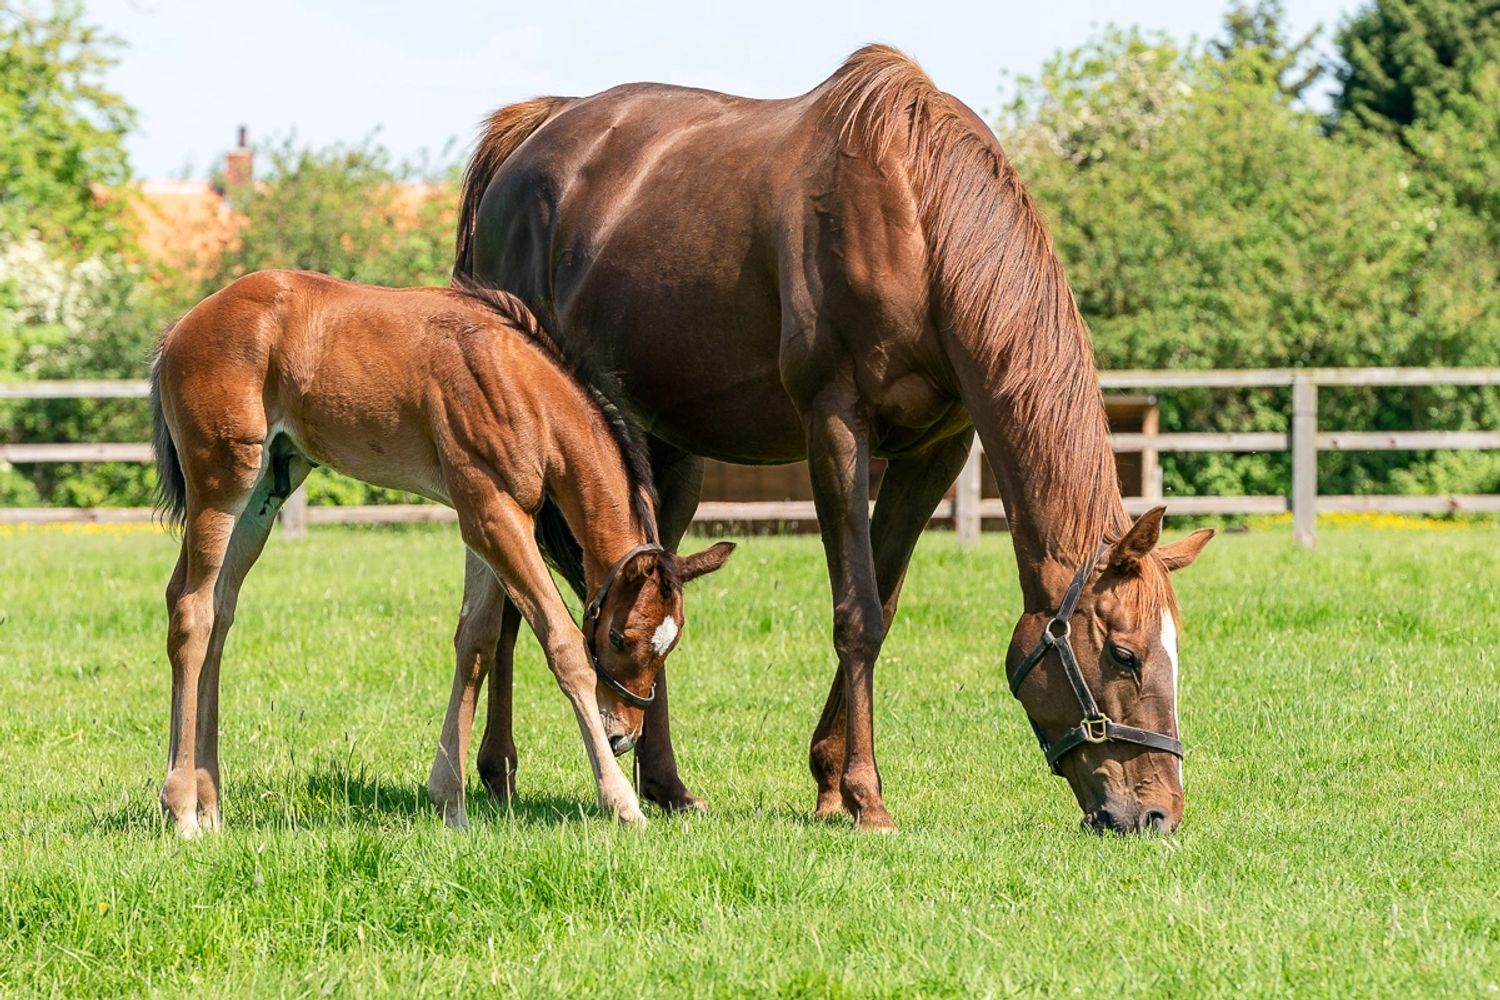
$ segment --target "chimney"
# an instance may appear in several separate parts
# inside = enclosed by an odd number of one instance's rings
[[[242,125],[238,127],[237,146],[226,154],[224,164],[224,194],[232,201],[237,193],[249,187],[253,179],[253,152],[247,145],[247,127]]]

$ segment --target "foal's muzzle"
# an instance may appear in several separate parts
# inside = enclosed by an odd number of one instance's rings
[[[609,736],[609,744],[612,751],[616,757],[622,756],[633,748],[635,740],[631,736],[618,734]]]

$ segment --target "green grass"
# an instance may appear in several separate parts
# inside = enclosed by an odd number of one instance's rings
[[[673,661],[673,709],[684,776],[714,807],[707,818],[654,818],[646,831],[618,829],[598,815],[575,723],[528,636],[516,669],[521,801],[508,812],[472,791],[468,834],[444,832],[421,792],[447,694],[462,555],[453,530],[318,530],[300,547],[274,540],[247,587],[223,672],[224,833],[180,844],[156,813],[169,710],[161,592],[176,549],[157,533],[0,533],[0,994],[457,994],[460,990],[579,997],[786,995],[1500,995],[1500,560],[1500,530],[1402,531],[1330,526],[1312,555],[1293,548],[1285,527],[1220,538],[1177,582],[1184,612],[1182,717],[1188,749],[1186,821],[1171,839],[1085,836],[1065,784],[1049,777],[997,664],[1019,605],[1012,555],[1003,536],[964,554],[943,534],[923,540],[878,675],[878,736],[887,800],[902,832],[887,839],[811,821],[805,744],[830,679],[829,607],[820,551],[813,539],[749,539],[726,570],[693,586],[687,634]]]

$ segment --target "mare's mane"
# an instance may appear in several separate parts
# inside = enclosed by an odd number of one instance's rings
[[[1042,495],[1057,497],[1073,514],[1059,539],[1071,550],[1084,552],[1106,534],[1116,537],[1128,526],[1114,483],[1115,471],[1090,340],[1041,215],[995,138],[967,109],[937,87],[914,61],[892,47],[870,45],[853,53],[824,86],[823,104],[845,146],[878,162],[895,162],[910,179],[919,202],[917,211],[927,239],[930,276],[944,322],[960,334],[1021,431]]]

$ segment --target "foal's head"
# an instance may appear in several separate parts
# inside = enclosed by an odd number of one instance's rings
[[[1158,547],[1163,507],[1143,515],[1121,539],[1107,547],[1098,561],[1085,570],[1084,583],[1076,609],[1068,620],[1067,637],[1084,682],[1101,715],[1118,724],[1180,740],[1177,713],[1179,619],[1169,573],[1192,563],[1215,532],[1202,529],[1175,543]],[[1129,832],[1176,829],[1183,811],[1181,758],[1164,750],[1112,739],[1097,742],[1086,740],[1056,759],[1056,771],[1067,779],[1084,814],[1083,826],[1096,831]],[[1016,692],[1044,742],[1053,746],[1083,721],[1081,701],[1068,677],[1059,651],[1053,648],[1025,676]],[[1051,623],[1055,608],[1026,613],[1014,631],[1006,663],[1013,674]],[[1054,566],[1049,591],[1060,594],[1077,567]]]
[[[609,744],[617,756],[630,750],[640,738],[644,720],[644,708],[635,702],[652,696],[657,675],[679,637],[684,623],[682,585],[722,567],[736,546],[732,542],[720,542],[703,551],[683,557],[659,550],[643,551],[626,561],[605,597],[591,638],[599,667],[636,699],[628,700],[600,679],[595,688]]]

